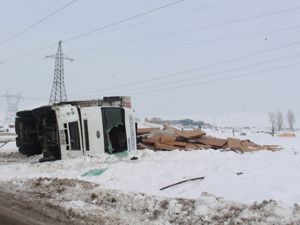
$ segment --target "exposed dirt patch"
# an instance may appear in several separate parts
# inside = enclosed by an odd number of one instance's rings
[[[193,224],[300,224],[300,207],[296,204],[292,210],[283,209],[274,201],[265,201],[248,206],[243,204],[225,201],[224,199],[216,197],[207,193],[203,193],[198,200],[177,198],[173,199],[163,198],[147,195],[140,193],[125,193],[118,191],[104,189],[99,185],[93,183],[71,179],[59,179],[40,178],[32,180],[8,182],[2,183],[0,189],[2,193],[9,193],[11,199],[14,199],[12,207],[16,204],[18,208],[30,212],[33,216],[37,214],[49,220],[53,220],[57,224],[148,224],[179,224],[177,225]]]

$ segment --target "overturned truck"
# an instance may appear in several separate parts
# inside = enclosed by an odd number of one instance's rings
[[[105,97],[102,99],[82,101],[74,101],[58,103],[29,110],[17,112],[17,117],[15,123],[15,127],[17,135],[16,142],[19,152],[28,156],[38,154],[43,154],[43,158],[39,161],[46,161],[72,158],[84,155],[88,155],[92,156],[106,152],[110,154],[126,151],[132,151],[136,150],[136,128],[131,105],[130,97],[119,96],[115,97]]]

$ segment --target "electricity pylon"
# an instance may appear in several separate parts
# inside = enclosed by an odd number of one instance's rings
[[[62,41],[59,41],[58,46],[57,53],[53,55],[47,56],[45,57],[48,58],[55,58],[55,64],[54,77],[52,89],[49,101],[49,104],[63,102],[63,101],[67,101],[67,96],[65,87],[64,76],[64,60],[72,61],[75,60],[63,54],[62,46],[61,45]]]
[[[16,115],[17,110],[18,112],[18,107],[21,99],[22,99],[21,95],[14,95],[7,93],[3,96],[6,97],[7,103],[7,108],[6,115],[4,119],[4,122],[9,125],[10,125],[14,124]]]

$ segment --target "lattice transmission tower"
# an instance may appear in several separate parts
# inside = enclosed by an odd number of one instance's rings
[[[21,98],[22,100],[22,96],[20,95],[14,95],[7,93],[3,96],[6,97],[7,104],[7,108],[6,115],[4,119],[4,122],[9,125],[14,124],[16,115],[17,110],[18,112],[18,108]]]
[[[49,104],[62,102],[67,100],[67,96],[65,87],[64,76],[64,60],[72,61],[75,60],[63,54],[62,45],[61,46],[62,41],[59,41],[58,46],[57,53],[53,55],[47,56],[45,57],[48,58],[55,58],[55,64],[54,77],[53,84],[49,101]]]

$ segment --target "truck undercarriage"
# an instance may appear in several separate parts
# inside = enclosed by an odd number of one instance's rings
[[[58,137],[57,122],[55,117],[55,113],[50,106],[45,106],[33,110],[21,111],[17,113],[16,124],[16,131],[17,135],[16,142],[19,151],[25,155],[29,156],[37,154],[44,154],[44,158],[51,159],[60,159],[60,149]]]

